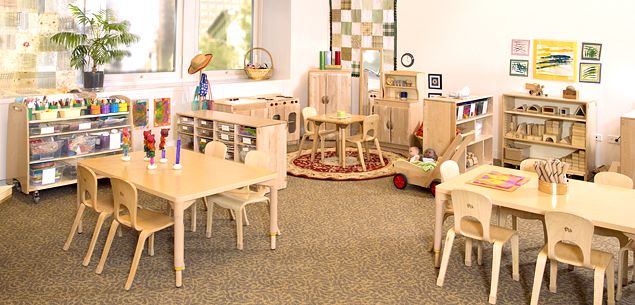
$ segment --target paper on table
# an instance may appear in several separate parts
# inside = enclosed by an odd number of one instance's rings
[[[114,134],[110,134],[110,145],[109,149],[119,149],[121,146],[121,135],[120,133],[116,133]]]
[[[55,182],[55,178],[56,170],[55,168],[51,168],[47,169],[44,169],[42,172],[42,183],[43,185],[56,183]]]

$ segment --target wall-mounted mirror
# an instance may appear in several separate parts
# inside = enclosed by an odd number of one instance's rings
[[[372,94],[378,97],[383,96],[382,91],[383,63],[383,50],[380,48],[361,48],[360,53],[360,70],[359,113],[363,115],[369,115],[371,111],[370,98],[368,97]]]

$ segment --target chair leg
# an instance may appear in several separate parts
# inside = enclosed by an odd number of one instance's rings
[[[155,254],[154,247],[154,243],[155,235],[153,232],[149,237],[148,248],[148,252],[149,256],[154,256]]]
[[[618,237],[620,249],[624,248],[628,243],[629,242],[629,238],[622,234],[620,235],[622,236]],[[628,263],[622,266],[617,266],[618,268],[622,268],[623,278],[622,280],[627,283],[628,283]],[[626,252],[622,255],[626,255],[626,262],[628,262],[628,252]]]
[[[604,269],[599,267],[594,270],[594,282],[593,303],[595,305],[602,305],[603,294],[604,286],[604,279],[606,270],[604,270]]]
[[[511,239],[512,261],[512,276],[515,281],[519,281],[519,236],[516,234],[514,234]]]
[[[472,265],[472,255],[473,243],[471,238],[467,238],[466,236],[465,241],[465,265],[469,267],[473,266]]]
[[[102,253],[100,260],[96,269],[96,274],[101,274],[105,265],[114,236],[118,226],[119,226],[119,222],[117,222],[115,218],[111,224],[111,226]]]
[[[477,242],[477,263],[480,267],[481,266],[483,265],[483,250],[484,244],[482,241],[478,241],[480,242]]]
[[[123,235],[121,227],[118,227],[117,234],[118,237],[122,237]]]
[[[517,217],[512,215],[512,229],[516,231],[517,231],[517,221],[518,223]]]
[[[380,146],[379,141],[376,137],[375,140],[374,140],[377,151],[380,158],[380,162],[382,166],[385,166],[385,162],[383,156]]]
[[[617,270],[618,274],[617,279],[617,287],[616,300],[618,301],[620,300],[622,295],[623,277],[623,271],[625,270],[627,275],[628,273],[628,250],[623,248],[619,250],[618,255],[618,263]],[[624,265],[626,265],[626,269],[623,268]],[[626,283],[627,285],[628,283],[628,279]]]
[[[534,278],[531,298],[530,305],[537,305],[540,293],[542,281],[544,274],[544,270],[546,266],[547,257],[546,253],[541,252],[538,256],[536,263],[535,273]]]
[[[325,142],[324,137],[319,137],[320,143],[320,152],[321,160],[323,163],[325,156],[325,151],[324,153],[325,147]]]
[[[237,247],[239,250],[243,250],[243,218],[241,217],[237,217],[236,220],[236,225],[237,233],[236,231],[237,237]],[[236,214],[241,215],[242,215],[242,211],[240,209],[239,211],[235,211]]]
[[[242,215],[244,218],[244,224],[245,226],[249,226],[249,221],[247,217],[246,208],[243,208],[242,211]]]
[[[368,142],[364,142],[364,149],[366,154],[366,158],[370,159],[370,153],[369,144]]]
[[[132,262],[128,278],[125,284],[125,290],[129,290],[135,277],[139,262],[141,254],[142,254],[146,238],[151,234],[142,231],[139,235],[137,245]]]
[[[614,305],[615,303],[614,282],[614,274],[615,270],[614,266],[614,262],[612,259],[611,261],[607,267],[606,273],[607,289],[607,303],[610,305]]]
[[[233,210],[229,209],[228,208],[228,212],[231,220],[235,220],[236,218],[236,216]]]
[[[306,132],[302,137],[299,145],[297,157],[295,158],[299,158],[301,155],[303,146],[307,137],[307,136]]]
[[[365,172],[367,170],[366,167],[363,154],[362,146],[360,142],[355,143],[357,144],[358,151],[359,157],[360,162],[362,166],[362,170]]]
[[[452,247],[455,236],[454,230],[450,229],[446,235],[446,239],[444,248],[442,258],[439,274],[437,280],[437,286],[443,286],[449,260]]]
[[[502,253],[503,244],[496,242],[493,246],[493,258],[491,283],[489,299],[489,304],[496,304],[497,294],[497,289],[499,278],[500,268]]]
[[[195,202],[190,206],[191,212],[191,230],[192,232],[196,232],[197,216],[197,202]]]
[[[550,275],[549,288],[550,292],[555,293],[557,292],[557,280],[558,266],[558,262],[555,260],[550,260]]]
[[[63,247],[63,250],[67,251],[68,250],[80,223],[84,210],[86,206],[84,204],[80,204],[77,211],[74,221],[71,227],[71,230]]]
[[[206,231],[206,236],[207,238],[211,238],[212,227],[213,217],[214,203],[212,202],[208,202],[206,198],[204,200],[207,207],[207,212]]]
[[[96,243],[100,233],[101,228],[101,226],[102,228],[104,221],[112,214],[103,212],[99,214],[94,230],[93,235],[90,242],[89,247],[85,255],[83,262],[83,266],[88,266],[94,250],[95,246]]]

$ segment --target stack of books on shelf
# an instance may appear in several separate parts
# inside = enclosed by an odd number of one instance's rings
[[[461,120],[473,117],[482,115],[487,113],[488,109],[488,99],[480,99],[482,100],[477,100],[464,103],[458,103],[457,108],[456,119]]]

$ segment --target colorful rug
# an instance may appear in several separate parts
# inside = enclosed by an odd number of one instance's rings
[[[297,157],[297,151],[287,154],[288,169],[288,174],[299,177],[324,180],[363,180],[372,179],[394,175],[395,173],[392,163],[396,160],[406,159],[402,156],[391,152],[381,151],[386,165],[382,166],[378,155],[375,150],[371,150],[370,157],[365,154],[365,162],[367,170],[364,172],[358,158],[358,151],[353,148],[347,148],[346,155],[347,168],[340,167],[334,148],[326,150],[324,160],[322,160],[320,153],[317,153],[313,162],[311,162],[311,150],[303,150],[301,156]]]

